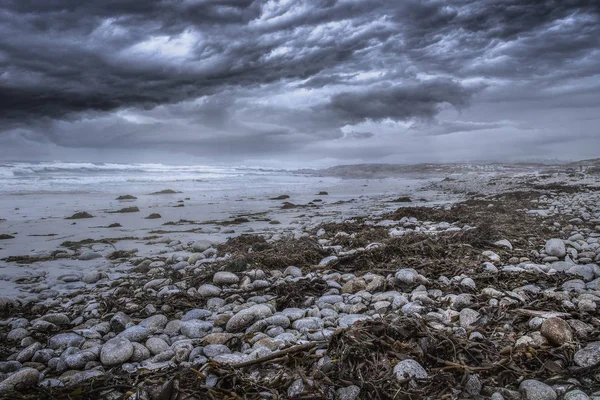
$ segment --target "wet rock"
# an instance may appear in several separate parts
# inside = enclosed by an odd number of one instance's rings
[[[548,385],[544,383],[540,382],[536,380],[525,380],[520,383],[519,390],[522,395],[524,400],[556,400],[557,396],[556,392]]]
[[[549,318],[544,321],[541,326],[541,334],[552,344],[556,346],[560,346],[565,343],[573,341],[573,337],[572,330],[568,323],[561,319],[562,318],[554,317],[553,318]]]

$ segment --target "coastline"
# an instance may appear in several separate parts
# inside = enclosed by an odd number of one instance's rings
[[[423,398],[492,396],[517,399],[524,392],[550,389],[560,394],[580,388],[590,395],[599,390],[591,370],[598,326],[596,297],[600,297],[600,197],[598,176],[524,173],[516,178],[490,174],[458,175],[451,179],[421,178],[413,187],[404,183],[386,192],[377,191],[394,181],[367,180],[366,193],[355,190],[358,179],[292,193],[289,199],[268,200],[288,193],[271,192],[254,199],[235,197],[220,200],[214,215],[208,211],[210,204],[184,200],[184,207],[174,207],[187,193],[159,195],[154,208],[141,202],[111,201],[105,209],[85,209],[97,217],[70,221],[60,217],[21,224],[16,218],[0,223],[33,235],[58,222],[74,229],[57,237],[31,237],[48,247],[25,252],[27,240],[7,251],[6,241],[0,242],[4,268],[18,265],[27,270],[47,266],[48,275],[13,276],[38,297],[2,298],[2,369],[25,382],[37,382],[55,396],[77,389],[107,397],[138,391],[126,398],[144,398],[142,393],[169,393],[199,398],[220,397],[233,392],[252,398],[342,395],[346,393],[370,393],[386,399],[399,391]],[[38,398],[42,389],[14,392],[2,382],[0,391],[22,398]],[[140,212],[116,214],[102,212],[141,203]],[[117,216],[122,228],[91,228],[113,222]],[[39,257],[35,259],[5,260],[12,256]],[[161,219],[142,219],[154,212],[161,214]],[[398,203],[402,196],[410,197],[410,202]]]

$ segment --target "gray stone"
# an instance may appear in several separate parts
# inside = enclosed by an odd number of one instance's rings
[[[151,337],[146,341],[145,346],[150,352],[153,356],[160,353],[166,350],[170,347],[167,342],[160,338],[156,337]]]
[[[167,324],[169,322],[167,317],[161,314],[157,314],[147,318],[141,321],[138,325],[147,328],[148,332],[152,334],[157,331],[164,328]]]
[[[574,361],[578,366],[583,367],[591,367],[600,364],[600,341],[587,343],[586,347],[576,352],[574,356]]]
[[[35,353],[41,349],[42,349],[42,344],[38,342],[34,342],[17,354],[16,361],[23,363],[28,361],[33,357]]]
[[[46,321],[58,326],[66,326],[70,325],[71,322],[69,318],[66,314],[62,313],[51,313],[45,315],[40,318],[45,321]]]
[[[213,324],[209,322],[195,319],[194,320],[182,321],[181,324],[181,333],[189,338],[201,338],[207,335],[213,328]]]
[[[564,396],[563,400],[589,400],[590,398],[583,391],[579,390],[574,390],[567,392]]]
[[[410,268],[406,268],[404,269],[400,269],[400,270],[396,272],[395,276],[396,280],[408,285],[412,285],[418,283],[419,281],[419,273],[414,269]]]
[[[204,284],[199,287],[197,292],[199,296],[206,298],[207,297],[218,297],[221,293],[221,289],[218,287],[214,285],[208,284]]]
[[[242,330],[246,328],[259,319],[263,319],[273,314],[273,312],[269,306],[262,304],[258,304],[242,310],[237,313],[232,317],[229,320],[226,325],[226,330],[229,332],[237,332]]]
[[[193,243],[191,247],[194,252],[202,252],[208,249],[213,245],[211,241],[207,240],[198,240]]]
[[[134,350],[132,343],[128,339],[121,337],[117,337],[106,342],[102,347],[100,355],[100,359],[103,365],[111,367],[122,364],[128,361],[133,354]]]
[[[360,393],[360,389],[358,386],[352,385],[351,386],[340,388],[336,391],[336,398],[339,400],[355,400],[358,396]]]
[[[131,357],[128,361],[133,362],[140,362],[148,359],[152,356],[151,355],[150,351],[143,345],[139,343],[134,342],[132,343],[133,347],[133,353]]]
[[[288,397],[292,398],[296,396],[297,396],[304,391],[304,384],[303,380],[300,378],[294,381],[289,387],[287,391]]]
[[[319,262],[319,266],[326,266],[333,262],[337,260],[339,258],[336,256],[329,256],[323,259]]]
[[[82,279],[82,281],[88,284],[93,284],[97,282],[107,275],[99,271],[91,271],[84,275]]]
[[[188,361],[189,357],[194,348],[194,346],[191,340],[181,340],[173,343],[172,349],[175,353],[175,360],[179,362]]]
[[[402,380],[407,378],[414,379],[427,379],[428,375],[425,369],[415,360],[408,359],[399,362],[394,368],[394,372],[398,380]]]
[[[20,341],[25,338],[29,336],[29,332],[27,329],[23,328],[17,328],[12,330],[7,334],[6,339],[10,341]]]
[[[5,379],[0,383],[0,394],[8,392],[14,390],[22,389],[33,386],[37,385],[39,381],[40,377],[40,373],[36,369],[30,368],[25,368],[16,372]]]
[[[204,319],[211,316],[213,312],[203,309],[194,309],[189,311],[185,314],[183,316],[180,321],[186,321],[194,319]]]
[[[323,329],[324,325],[323,320],[319,318],[315,317],[307,317],[294,321],[292,325],[295,330],[301,331],[312,330],[316,330]]]
[[[86,364],[90,361],[94,361],[98,359],[98,354],[91,350],[83,350],[73,354],[67,355],[63,360],[70,369],[75,369],[80,370],[84,368]]]
[[[122,312],[118,312],[110,319],[110,326],[112,331],[119,332],[123,331],[133,323],[132,319],[129,316]]]
[[[147,339],[149,335],[148,329],[142,326],[133,326],[129,328],[118,334],[118,337],[123,337],[133,342],[141,342]]]
[[[21,362],[16,361],[12,360],[14,361],[1,361],[0,364],[0,373],[9,373],[18,371],[22,366]]]
[[[227,346],[220,344],[211,344],[204,347],[203,352],[206,357],[211,358],[223,354],[227,354],[231,353],[231,351]]]
[[[217,285],[226,285],[237,284],[240,280],[238,276],[231,272],[223,271],[218,271],[220,272],[215,273],[213,277],[213,282]]]
[[[301,269],[297,267],[293,266],[289,266],[284,270],[283,275],[284,276],[291,276],[295,278],[298,278],[303,276]]]
[[[73,333],[63,333],[55,335],[51,338],[48,343],[48,347],[52,349],[57,349],[69,347],[79,347],[85,343],[85,338],[77,334]]]
[[[81,253],[79,257],[78,256],[79,260],[91,260],[99,258],[102,258],[102,255],[98,253],[91,251],[86,251],[82,253]]]
[[[544,383],[540,382],[536,380],[525,380],[520,383],[519,390],[522,395],[524,400],[556,400],[557,396],[556,392],[548,385]]]
[[[545,251],[549,256],[564,257],[566,254],[566,248],[563,239],[554,238],[547,241],[545,245]]]

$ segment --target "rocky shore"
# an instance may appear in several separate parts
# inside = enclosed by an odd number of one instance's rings
[[[463,202],[432,207],[401,207],[395,211],[327,222],[297,224],[291,233],[245,234],[224,241],[200,240],[186,242],[161,235],[145,243],[157,249],[151,256],[137,256],[135,249],[94,251],[84,242],[69,243],[52,255],[75,260],[105,259],[115,266],[130,266],[114,279],[101,269],[61,279],[86,284],[61,294],[39,280],[28,281],[31,291],[42,295],[35,301],[0,298],[0,398],[205,399],[310,399],[490,399],[569,400],[600,399],[600,185],[596,175],[559,184],[543,182],[536,176],[526,176],[517,183],[487,178],[485,185],[446,179],[436,189],[469,192]]]

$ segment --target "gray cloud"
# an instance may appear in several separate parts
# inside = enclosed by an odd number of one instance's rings
[[[593,123],[584,119],[600,109],[600,4],[584,0],[554,0],[539,2],[520,0],[411,0],[396,2],[381,0],[301,0],[282,2],[263,0],[161,0],[87,1],[0,0],[0,137],[6,151],[0,157],[9,157],[35,143],[45,144],[62,156],[74,148],[84,151],[131,148],[141,151],[182,151],[214,158],[316,157],[358,160],[361,148],[365,159],[390,157],[406,148],[425,159],[426,149],[443,142],[443,149],[459,148],[466,135],[487,140],[489,132],[502,133],[511,140],[502,142],[493,152],[509,154],[518,139],[535,145],[550,137],[549,154],[555,151],[551,144],[569,140],[587,146],[597,138]],[[557,115],[569,115],[569,122],[547,124],[542,116],[547,108]],[[571,145],[569,157],[577,157],[577,146]],[[455,150],[455,158],[465,158],[464,150]]]

